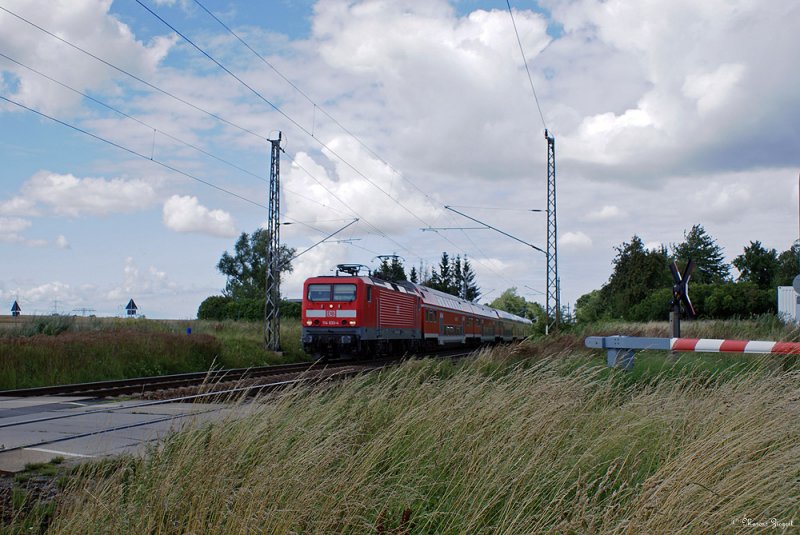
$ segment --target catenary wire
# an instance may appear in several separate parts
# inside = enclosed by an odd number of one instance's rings
[[[78,51],[121,73],[126,75],[148,87],[200,112],[204,113],[223,123],[249,134],[264,140],[269,140],[264,136],[224,118],[172,93],[161,88],[115,65],[76,45],[48,30],[15,13],[0,5],[1,10],[57,40]],[[54,118],[48,116],[35,110],[3,97],[4,100],[17,105],[67,126],[97,139],[116,146],[121,149],[136,155],[145,159],[151,159],[144,155],[83,130],[79,128]],[[241,198],[245,201],[260,207],[265,208],[264,206],[251,200],[247,199],[213,184],[209,183],[162,162],[152,159],[155,163],[175,172],[204,183],[210,186],[230,194]],[[373,227],[380,236],[387,238],[404,250],[421,259],[421,257],[395,240],[390,238],[377,227],[371,224],[361,216],[361,220]],[[317,140],[321,145],[351,168],[358,174],[374,185],[375,185],[370,179],[319,140]],[[427,226],[431,226],[416,214],[384,191],[391,199],[418,220]],[[483,262],[479,259],[473,259],[478,263],[482,265],[502,278],[508,280],[507,278],[500,274],[491,266]],[[440,237],[455,247],[459,249],[461,248],[447,237],[437,232]],[[311,134],[306,129],[287,116],[287,119],[291,121],[307,134]],[[298,164],[301,169],[314,179],[317,180],[311,173]],[[208,55],[192,43],[190,43],[206,55]],[[275,107],[260,95],[259,96],[272,106]],[[358,214],[350,208],[351,212],[358,216]],[[334,195],[341,202],[347,206],[343,201]],[[144,8],[150,11],[147,7],[142,4]],[[330,194],[331,191],[323,186]],[[427,198],[431,197],[422,192]],[[220,67],[227,71],[221,64]],[[407,180],[400,174],[401,178]],[[181,34],[176,29],[175,32]],[[159,16],[158,18],[163,21]]]
[[[254,136],[262,140],[269,141],[267,137],[248,129],[205,109],[155,85],[115,65],[76,45],[50,31],[15,13],[0,5],[1,10],[57,40],[76,50],[133,79],[158,92],[239,130]],[[326,187],[311,173],[290,156],[293,162],[310,177],[316,181],[361,220],[374,229],[378,235],[391,241],[414,256],[421,258],[412,251],[384,233],[375,225],[371,223],[356,212]],[[143,155],[138,156],[148,158]],[[266,208],[262,205],[257,205]]]
[[[532,77],[527,62],[524,51],[511,7],[510,0],[507,0],[507,4],[509,13],[522,57],[536,105],[544,128],[547,130],[547,126],[532,79]]]
[[[141,83],[154,90],[178,101],[194,109],[210,116],[221,122],[233,127],[239,130],[259,138],[265,141],[270,141],[267,137],[250,130],[209,111],[153,84],[109,62],[86,50],[72,43],[50,31],[9,10],[1,5],[0,10],[1,10],[13,16],[23,22],[39,30],[55,39],[121,73]]]
[[[289,121],[300,130],[310,136],[322,147],[327,150],[360,176],[384,194],[413,217],[429,228],[431,225],[363,173],[326,144],[317,138],[306,128],[272,102],[264,97],[261,93],[248,84],[205,50],[142,2],[142,0],[135,0],[138,4],[178,35],[199,52],[236,80],[257,97]],[[440,237],[456,248],[461,249],[457,244],[444,235],[439,234]],[[489,264],[479,262],[501,277]],[[413,254],[408,248],[400,246],[404,249]],[[333,195],[331,191],[323,185],[326,190]],[[334,195],[338,200],[343,201]],[[396,241],[392,241],[399,245]]]
[[[265,58],[253,48],[239,35],[231,28],[215,15],[198,0],[193,0],[196,4],[258,58],[262,62],[271,69],[282,79],[318,110],[322,113],[344,132],[362,146],[367,152],[385,165],[424,196],[430,202],[438,208],[438,203],[433,199],[431,195],[419,187],[416,183],[400,172],[378,154],[358,136],[347,128],[287,77],[272,63]],[[312,128],[312,137],[314,137]]]
[[[56,79],[1,52],[0,56],[11,62],[51,81],[101,106],[154,131],[220,162],[268,184],[269,180],[232,162],[207,151],[200,147],[186,141],[163,130],[157,128],[131,115],[92,96]],[[285,187],[281,188],[286,192],[337,212],[341,212],[318,201],[293,190]],[[313,230],[320,232],[325,232],[321,230],[302,222],[297,221],[296,223],[307,226]]]
[[[267,206],[252,200],[186,172],[164,162],[148,156],[108,139],[95,134],[75,125],[68,123],[2,95],[0,95],[0,99],[45,118],[100,141],[146,160],[150,161],[169,170],[204,184],[255,206],[262,208],[267,209]]]
[[[386,190],[367,176],[327,144],[315,136],[306,128],[259,92],[188,37],[151,9],[140,0],[135,0],[138,4],[182,38],[199,52],[236,80],[261,100],[282,116],[298,129],[311,137],[323,148],[333,155],[353,171],[389,198],[414,218],[427,225],[425,221]]]

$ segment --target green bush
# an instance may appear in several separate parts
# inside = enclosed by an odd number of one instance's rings
[[[214,320],[218,321],[229,320],[235,320],[260,321],[264,319],[265,300],[261,298],[244,298],[236,299],[224,296],[210,296],[203,301],[198,309],[197,318],[203,320]],[[281,316],[285,318],[300,318],[301,310],[301,304],[297,302],[290,302],[282,299],[279,304]]]
[[[746,318],[769,313],[776,313],[776,293],[774,289],[760,289],[755,283],[747,282],[717,285],[706,301],[707,316],[714,318],[723,319],[738,317]]]

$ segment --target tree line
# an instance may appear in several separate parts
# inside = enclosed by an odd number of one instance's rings
[[[207,297],[198,307],[197,319],[218,320],[263,320],[264,314],[266,283],[266,267],[265,254],[269,235],[265,229],[259,229],[250,234],[242,233],[235,243],[233,253],[224,252],[217,264],[217,270],[226,277],[226,283],[221,295]],[[480,290],[475,281],[475,274],[467,257],[462,258],[458,254],[454,259],[444,251],[438,266],[423,275],[413,266],[408,277],[400,257],[392,255],[382,257],[379,267],[369,274],[374,277],[393,282],[408,280],[474,302],[480,298]],[[282,244],[279,253],[280,273],[288,273],[294,271],[291,262],[296,250]],[[283,317],[300,317],[300,303],[280,300],[280,312]]]
[[[621,319],[633,321],[655,321],[668,319],[673,283],[669,265],[675,260],[682,271],[691,257],[696,267],[690,279],[689,294],[699,318],[723,319],[752,316],[776,312],[777,302],[776,287],[790,285],[798,272],[798,247],[794,246],[780,253],[775,249],[767,249],[758,241],[751,241],[729,266],[724,260],[723,250],[699,223],[685,233],[683,242],[668,247],[663,245],[655,249],[647,249],[639,236],[635,235],[629,241],[617,246],[611,274],[607,283],[600,288],[582,296],[576,301],[576,317],[578,322],[589,322],[601,319]],[[731,275],[731,267],[735,267],[740,274],[735,281]]]

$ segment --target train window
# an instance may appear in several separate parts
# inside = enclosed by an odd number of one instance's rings
[[[309,301],[331,301],[331,284],[310,284],[308,287],[308,293],[307,297]]]
[[[356,284],[333,284],[333,301],[343,302],[347,302],[354,301],[356,297]]]
[[[366,294],[367,302],[371,302],[372,292],[372,288],[371,286],[367,286],[366,290]]]

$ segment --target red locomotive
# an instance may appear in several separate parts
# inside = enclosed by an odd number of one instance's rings
[[[411,352],[449,345],[477,346],[482,343],[518,340],[524,338],[530,330],[531,321],[506,312],[470,302],[448,294],[406,281],[393,283],[371,276],[315,276],[305,281],[302,308],[302,340],[305,352],[318,356],[395,354],[407,351]]]

